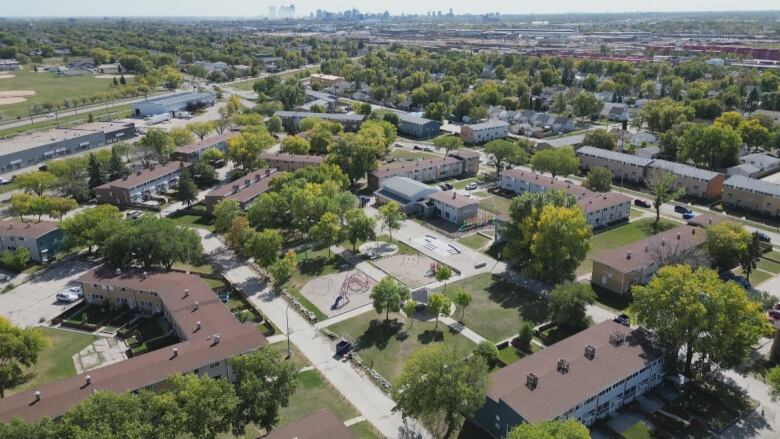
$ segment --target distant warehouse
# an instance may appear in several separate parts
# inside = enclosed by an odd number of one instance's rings
[[[133,114],[140,117],[166,113],[172,113],[176,111],[191,111],[208,106],[214,105],[216,97],[213,93],[189,92],[177,94],[149,99],[133,104]]]
[[[8,171],[38,164],[56,158],[65,156],[134,137],[136,132],[134,123],[106,122],[95,122],[67,129],[57,128],[18,136],[0,141],[0,172]]]

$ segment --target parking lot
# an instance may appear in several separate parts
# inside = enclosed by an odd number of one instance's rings
[[[64,261],[46,269],[29,281],[5,293],[0,295],[0,315],[8,318],[14,323],[24,327],[35,326],[42,320],[50,320],[74,304],[66,304],[57,302],[55,297],[58,292],[73,284],[75,280],[87,271],[95,266],[94,263],[77,260],[72,261]]]

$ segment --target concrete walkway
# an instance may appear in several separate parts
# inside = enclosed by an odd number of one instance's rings
[[[342,361],[334,355],[333,341],[321,335],[316,327],[310,324],[294,310],[290,310],[288,304],[281,297],[273,295],[270,289],[247,264],[227,249],[219,238],[205,230],[198,230],[202,237],[204,249],[210,253],[217,253],[220,259],[217,263],[223,266],[225,277],[243,292],[248,299],[259,308],[261,312],[279,328],[287,328],[289,323],[291,340],[309,361],[354,407],[386,437],[430,437],[429,433],[412,419],[405,423],[401,415],[392,411],[395,405],[391,398],[376,386],[370,378],[360,373],[349,363]]]
[[[440,322],[444,323],[452,329],[477,344],[487,340],[486,339],[459,322],[450,317],[440,317]]]

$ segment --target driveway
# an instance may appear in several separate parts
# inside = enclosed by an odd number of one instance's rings
[[[56,301],[55,295],[97,264],[80,260],[58,262],[53,266],[45,269],[38,275],[33,277],[27,282],[4,294],[0,294],[0,314],[8,318],[14,323],[20,326],[27,327],[38,325],[41,320],[50,320],[74,304],[63,304]]]

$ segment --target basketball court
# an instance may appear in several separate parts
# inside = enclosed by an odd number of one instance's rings
[[[370,296],[371,290],[376,282],[358,269],[353,269],[313,279],[301,289],[301,293],[328,317],[332,317],[355,309],[371,303]]]

